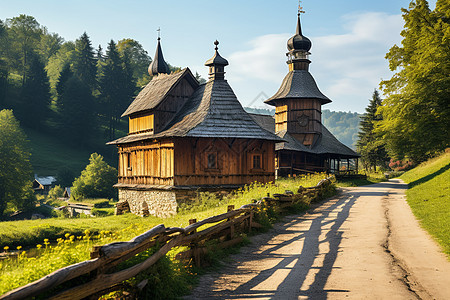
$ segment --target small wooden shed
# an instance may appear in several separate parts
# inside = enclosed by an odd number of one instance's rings
[[[283,140],[273,133],[262,128],[244,110],[224,77],[227,60],[220,56],[216,43],[214,56],[204,64],[209,67],[209,81],[201,85],[197,81],[188,68],[176,73],[168,74],[159,72],[153,64],[164,65],[159,39],[156,53],[160,53],[148,70],[155,77],[139,94],[123,115],[129,117],[129,134],[110,143],[118,146],[119,158],[119,177],[116,186],[119,190],[119,200],[128,202],[131,211],[138,214],[164,216],[176,213],[177,203],[191,197],[198,189],[207,190],[233,189],[255,181],[264,182],[274,181],[275,172],[274,166],[275,150],[275,142]]]

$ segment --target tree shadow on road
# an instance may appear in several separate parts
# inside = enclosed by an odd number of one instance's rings
[[[300,217],[296,216],[287,217],[284,224],[277,224],[271,233],[266,235],[265,240],[259,240],[258,245],[250,246],[248,251],[240,259],[259,261],[266,259],[278,261],[272,267],[259,272],[255,276],[238,286],[234,286],[226,289],[210,291],[207,295],[195,295],[199,299],[246,299],[259,298],[282,299],[295,299],[302,297],[317,299],[327,299],[329,292],[349,292],[345,290],[325,290],[325,284],[332,271],[340,249],[343,231],[342,225],[349,217],[350,210],[360,196],[376,196],[385,195],[384,191],[361,191],[361,193],[346,194],[335,199],[331,199]],[[227,278],[239,278],[239,276],[248,276],[252,270],[247,270],[237,267],[237,262],[226,267],[224,271]],[[293,254],[283,253],[283,248],[292,244],[302,248],[297,250]],[[281,243],[276,243],[272,240],[274,236],[284,235],[289,237]],[[310,222],[309,229],[296,230],[296,227],[306,226],[304,222]],[[274,281],[279,283],[273,287]],[[315,274],[315,276],[308,276],[308,274]]]

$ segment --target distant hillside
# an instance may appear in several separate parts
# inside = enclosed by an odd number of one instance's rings
[[[326,128],[332,132],[335,137],[344,144],[354,149],[356,144],[357,139],[357,135],[359,128],[360,117],[361,115],[357,113],[347,112],[340,112],[331,111],[326,109],[322,111],[322,121]]]
[[[325,126],[340,141],[344,144],[354,149],[357,139],[357,135],[359,128],[360,114],[356,113],[348,112],[337,112],[326,109],[322,111],[322,121]],[[254,108],[244,107],[245,110],[250,113],[274,115],[275,111],[274,109]]]

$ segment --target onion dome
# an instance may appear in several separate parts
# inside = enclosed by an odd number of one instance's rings
[[[219,42],[217,40],[214,42],[215,48],[215,52],[214,56],[205,62],[205,66],[209,66],[209,79],[222,80],[224,79],[224,67],[228,65],[228,61],[219,54],[218,50],[218,46]]]
[[[164,60],[164,59],[160,43],[160,37],[158,37],[157,47],[154,58],[148,69],[149,75],[153,76],[157,75],[161,73],[169,74],[170,72],[169,68],[167,64]]]
[[[311,49],[312,45],[311,41],[306,37],[302,35],[300,19],[300,14],[299,12],[297,23],[296,34],[289,39],[287,43],[287,47],[289,51],[303,51],[307,52]]]

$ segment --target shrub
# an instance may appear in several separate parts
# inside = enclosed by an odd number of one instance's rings
[[[56,199],[60,197],[63,197],[64,193],[64,192],[63,188],[59,185],[54,186],[49,192],[48,197],[51,199]]]
[[[102,156],[94,152],[89,159],[90,162],[82,172],[80,177],[76,178],[73,184],[72,193],[71,197],[75,200],[79,200],[85,198],[116,198],[116,191],[113,187],[117,179],[117,170],[109,165],[104,161]]]

